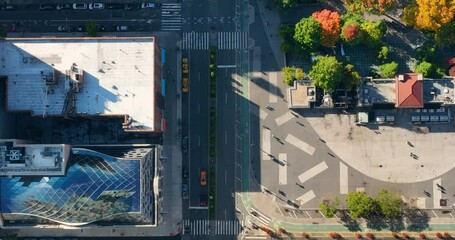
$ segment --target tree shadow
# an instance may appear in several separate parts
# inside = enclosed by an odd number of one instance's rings
[[[404,210],[405,221],[407,225],[407,230],[410,231],[421,231],[427,229],[429,226],[429,222],[430,218],[427,213],[419,209],[412,207],[406,207]]]
[[[388,220],[389,230],[393,232],[399,232],[405,229],[404,220],[402,216],[398,216],[400,217],[393,218]]]
[[[364,217],[365,220],[368,228],[371,229],[378,231],[385,229],[386,229],[389,227],[388,223],[388,219],[384,218],[384,217],[374,213],[372,213]]]
[[[356,219],[352,219],[346,210],[341,210],[340,213],[341,215],[340,219],[343,223],[343,227],[344,225],[348,230],[352,232],[357,231],[361,231],[360,225],[357,221]]]

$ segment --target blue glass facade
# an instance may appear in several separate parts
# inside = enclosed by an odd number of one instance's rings
[[[79,149],[74,151],[70,159],[67,175],[59,177],[46,177],[28,176],[9,178],[1,178],[1,211],[5,213],[35,216],[70,225],[82,225],[116,215],[131,212],[140,212],[140,159],[134,160],[122,160],[90,150]]]

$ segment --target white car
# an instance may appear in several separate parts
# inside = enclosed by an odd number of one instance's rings
[[[142,3],[141,6],[142,9],[152,8],[156,8],[158,6],[154,3]]]
[[[87,9],[87,4],[85,3],[74,3],[73,5],[73,9],[77,10],[86,9]]]
[[[104,4],[102,3],[90,3],[89,5],[89,9],[92,10],[101,10],[105,8]]]

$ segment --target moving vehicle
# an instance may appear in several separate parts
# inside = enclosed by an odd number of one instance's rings
[[[206,170],[201,170],[200,175],[200,184],[203,186],[207,185],[207,174]]]
[[[182,58],[182,72],[184,73],[188,73],[189,71],[189,69],[188,58]]]
[[[200,194],[200,203],[199,203],[201,207],[204,207],[208,205],[208,199],[207,194],[203,193],[205,194]]]
[[[58,4],[56,7],[57,10],[69,10],[74,8],[70,5],[72,4]]]
[[[69,31],[69,27],[62,25],[57,27],[59,28],[57,30],[60,32],[65,32]]]
[[[154,3],[142,3],[141,6],[142,9],[149,9],[149,8],[153,9],[157,7],[158,6]]]
[[[116,30],[117,28],[117,31],[128,31],[129,27],[128,29],[128,26],[117,26]]]
[[[185,93],[189,91],[189,79],[185,77],[182,79],[182,92],[186,92]]]
[[[73,9],[78,10],[82,10],[87,9],[87,4],[85,3],[74,3],[73,5]]]
[[[89,5],[89,9],[92,10],[101,10],[105,8],[104,4],[102,3],[90,3]]]
[[[182,147],[182,151],[183,153],[187,153],[188,151],[188,141],[189,141],[188,137],[184,137],[182,140],[182,145],[181,143]]]
[[[187,198],[188,200],[188,186],[187,184],[183,184],[182,187],[182,199],[186,200]]]

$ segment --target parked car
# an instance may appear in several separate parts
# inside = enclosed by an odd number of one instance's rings
[[[15,8],[15,6],[11,4],[7,4],[3,6],[2,9],[5,10],[14,10]]]
[[[115,4],[106,4],[106,8],[110,10],[123,9],[124,9],[124,5],[122,4],[117,4],[113,3]]]
[[[116,29],[116,27],[111,25],[103,25],[105,26],[100,26],[99,31],[106,32],[114,32]]]
[[[54,7],[54,5],[50,4],[41,4],[39,8],[39,10],[52,10],[56,9]]]
[[[182,145],[181,143],[182,151],[183,153],[187,153],[188,151],[188,143],[189,145],[188,141],[189,141],[188,137],[184,137],[182,140]]]
[[[203,186],[207,185],[207,171],[205,170],[201,170],[200,175],[200,184]]]
[[[128,26],[117,26],[116,30],[117,28],[117,31],[128,31],[129,30]]]
[[[74,3],[73,5],[73,9],[78,10],[88,9],[87,8],[87,4],[85,3]]]
[[[56,7],[57,10],[69,10],[74,8],[70,5],[72,4],[58,4]]]
[[[188,192],[189,188],[187,184],[182,184],[182,199],[188,199]]]
[[[89,5],[89,9],[92,10],[101,10],[105,8],[104,4],[102,3],[90,3]]]
[[[203,207],[207,206],[208,204],[208,198],[207,194],[200,194],[200,206]]]
[[[62,25],[57,27],[59,28],[57,30],[60,32],[66,32],[70,30],[68,26],[64,26]]]
[[[152,9],[157,8],[157,5],[154,3],[142,3],[141,6],[142,9]]]
[[[85,32],[86,30],[85,26],[81,25],[80,26],[76,26],[75,30],[79,32]]]
[[[188,58],[182,58],[182,72],[184,73],[188,73],[189,71],[189,69]]]
[[[183,180],[188,179],[189,176],[188,171],[188,170],[185,166],[182,170],[182,178]]]
[[[186,93],[187,92],[189,91],[189,79],[185,77],[184,77],[182,81],[182,92]]]

